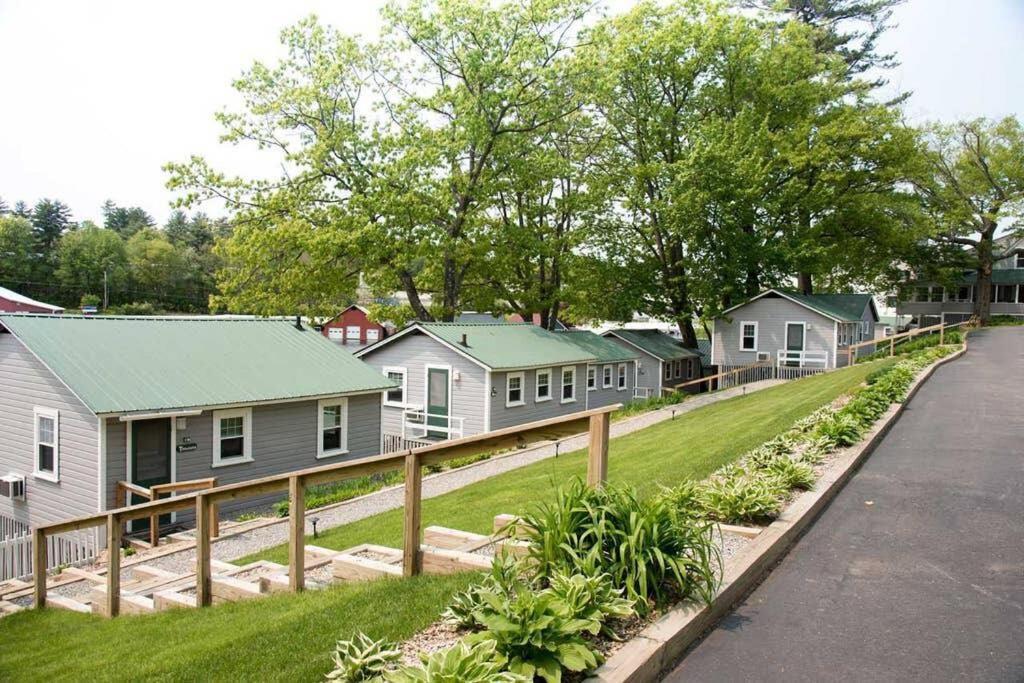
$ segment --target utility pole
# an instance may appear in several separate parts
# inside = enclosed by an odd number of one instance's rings
[[[104,311],[108,308],[108,281],[107,270],[105,269],[103,273],[104,283],[103,306]]]

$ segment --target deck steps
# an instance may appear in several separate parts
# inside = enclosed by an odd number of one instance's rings
[[[93,611],[90,605],[74,599],[58,595],[49,595],[46,599],[46,606],[82,613],[89,613]]]
[[[486,571],[491,568],[494,558],[490,555],[480,554],[464,551],[423,546],[421,550],[422,558],[422,569],[425,574],[451,574],[466,571]]]
[[[488,546],[495,546],[495,552],[506,551],[517,556],[527,553],[529,545],[525,542],[517,539],[508,538],[503,534],[491,536],[438,526],[429,526],[424,529],[423,536],[424,544],[443,549],[456,550],[472,552]]]

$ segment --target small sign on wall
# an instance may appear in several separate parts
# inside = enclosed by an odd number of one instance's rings
[[[190,443],[186,443],[178,444],[176,448],[178,453],[185,452],[194,451],[198,449],[198,444],[194,442]]]

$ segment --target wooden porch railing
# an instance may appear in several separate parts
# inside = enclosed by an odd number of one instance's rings
[[[131,505],[129,496],[133,495],[144,498],[148,501],[156,501],[166,494],[173,493],[184,493],[213,488],[216,484],[216,477],[153,485],[148,488],[125,481],[118,481],[115,490],[115,508],[123,508]],[[149,531],[150,537],[149,544],[155,548],[159,543],[159,514],[155,514],[150,517]],[[215,522],[212,532],[214,537],[219,536],[219,525]]]
[[[123,524],[130,520],[147,518],[194,507],[196,514],[196,586],[198,607],[207,606],[212,602],[211,541],[218,504],[272,493],[287,492],[289,500],[289,586],[292,591],[304,590],[305,517],[304,490],[308,486],[365,476],[398,469],[405,470],[404,532],[403,537],[403,575],[418,575],[422,569],[421,521],[422,471],[424,467],[472,454],[522,446],[539,441],[556,440],[589,430],[587,482],[598,487],[607,477],[610,414],[622,406],[616,404],[609,406],[404,451],[295,471],[240,483],[217,486],[172,497],[37,527],[33,531],[34,600],[37,608],[46,606],[46,539],[48,535],[105,525],[109,558],[106,578],[105,613],[112,617],[118,615],[120,607],[120,552]]]
[[[972,318],[965,321],[949,324],[941,323],[923,328],[915,329],[888,337],[861,342],[849,345],[846,350],[847,356],[847,366],[851,365],[857,360],[857,350],[867,346],[875,346],[876,350],[888,341],[890,357],[895,355],[895,347],[897,342],[908,341],[922,335],[938,333],[940,338],[938,343],[943,345],[946,331],[963,326],[971,326],[977,323]]]
[[[708,382],[708,386],[710,391],[712,381],[719,380],[719,385],[728,378],[734,378],[739,376],[739,374],[750,371],[756,368],[768,368],[772,367],[770,362],[759,362],[747,366],[705,377],[685,382],[670,388],[662,388],[665,394],[677,393],[681,390],[687,387],[694,386],[700,387],[704,382]]]

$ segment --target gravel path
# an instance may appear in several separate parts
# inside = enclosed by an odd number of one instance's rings
[[[424,499],[441,495],[468,485],[554,456],[558,453],[568,453],[588,446],[588,434],[582,434],[553,442],[548,442],[457,469],[437,473],[423,477],[422,494]],[[306,533],[312,534],[311,516],[318,518],[318,531],[354,522],[404,505],[404,488],[398,485],[341,503],[307,512]],[[765,380],[710,394],[696,395],[683,403],[612,422],[609,433],[613,437],[624,435],[713,403],[764,389],[784,382],[784,380]],[[230,561],[288,541],[287,520],[283,520],[244,533],[213,541],[212,554],[216,560]],[[195,551],[190,549],[156,558],[145,564],[184,574],[195,570]]]

